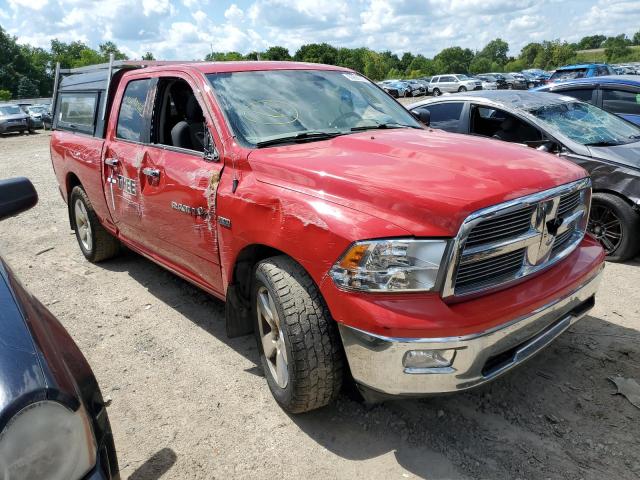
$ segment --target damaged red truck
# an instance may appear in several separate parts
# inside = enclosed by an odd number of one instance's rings
[[[290,412],[305,412],[328,404],[351,376],[367,399],[461,391],[490,381],[540,351],[591,308],[605,259],[600,245],[585,233],[591,198],[591,182],[582,168],[545,153],[502,142],[447,133],[428,128],[366,78],[341,67],[282,62],[198,63],[126,61],[56,73],[54,132],[50,141],[53,166],[82,252],[89,261],[99,262],[116,255],[121,243],[226,302],[226,325],[229,336],[255,333],[266,378],[277,403]]]

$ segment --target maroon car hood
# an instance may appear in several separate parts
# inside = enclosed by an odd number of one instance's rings
[[[383,131],[377,130],[342,136],[329,140],[252,150],[249,160],[258,180],[308,194],[374,215],[400,226],[416,236],[454,236],[463,220],[472,212],[482,208],[576,180],[588,176],[584,170],[572,163],[533,149],[500,141],[431,130],[397,129]]]

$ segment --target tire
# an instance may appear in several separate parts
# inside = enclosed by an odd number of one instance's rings
[[[512,90],[514,88],[513,84],[508,84],[507,87],[507,89]]]
[[[636,256],[640,249],[640,216],[621,198],[614,195],[603,193],[595,193],[593,196],[588,231],[597,238],[607,253],[607,260],[613,262],[623,262]]]
[[[69,209],[72,226],[75,231],[76,237],[81,250],[86,259],[93,263],[104,261],[117,255],[120,249],[120,242],[108,232],[101,224],[88,197],[82,187],[76,185],[71,192],[69,203]]]
[[[439,96],[441,95],[441,91],[437,88],[434,88],[433,91],[433,96]]]
[[[252,293],[252,302],[257,346],[267,382],[275,399],[284,410],[291,413],[302,413],[325,406],[336,398],[342,386],[345,361],[343,350],[338,330],[314,282],[300,265],[284,255],[264,259],[256,265]]]
[[[468,89],[464,86],[460,86],[462,87],[459,87],[458,92],[466,92],[467,90]]]

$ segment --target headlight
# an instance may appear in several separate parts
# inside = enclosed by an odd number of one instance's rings
[[[55,480],[77,480],[87,474],[96,463],[96,449],[94,437],[87,417],[82,407],[74,413],[62,405],[51,401],[41,401],[28,406],[15,415],[0,434],[0,477],[4,480],[22,480],[44,478]]]
[[[440,266],[447,244],[446,240],[429,240],[396,239],[392,240],[365,241],[354,243],[343,256],[330,270],[330,274],[334,281],[339,287],[354,290],[374,292],[430,291],[435,287]]]

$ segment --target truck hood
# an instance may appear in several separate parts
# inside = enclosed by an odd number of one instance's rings
[[[258,180],[314,196],[379,217],[404,229],[416,236],[450,237],[456,235],[463,220],[473,211],[585,177],[587,173],[575,164],[529,148],[504,142],[433,130],[396,129],[367,131],[316,142],[258,149],[251,152],[249,160]]]

